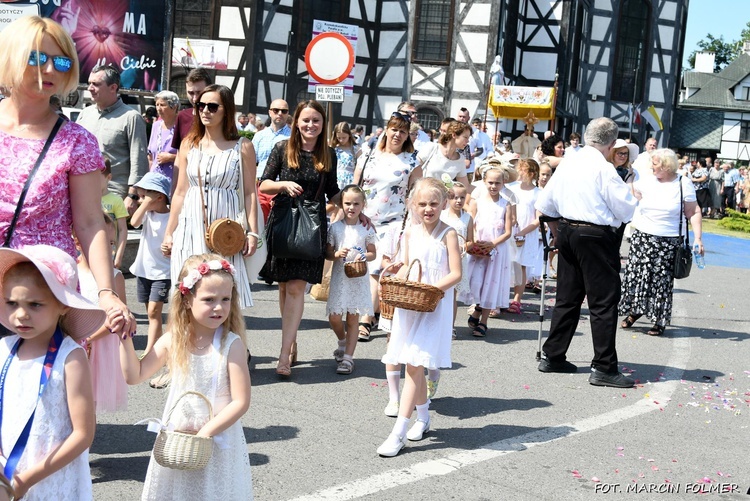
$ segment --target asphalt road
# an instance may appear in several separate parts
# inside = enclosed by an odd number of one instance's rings
[[[375,451],[389,433],[394,420],[382,415],[388,396],[381,357],[385,349],[385,334],[378,331],[370,343],[360,343],[355,354],[356,369],[352,376],[337,376],[332,355],[336,342],[324,315],[325,304],[307,298],[299,339],[300,360],[290,381],[280,381],[273,371],[280,346],[280,324],[276,287],[254,286],[255,305],[246,319],[251,350],[253,393],[251,408],[243,420],[252,468],[256,500],[318,499],[553,500],[597,499],[601,496],[642,499],[692,499],[700,492],[712,499],[749,499],[750,479],[747,457],[750,387],[749,332],[747,289],[750,273],[747,269],[721,266],[720,258],[708,254],[708,267],[677,283],[672,324],[662,338],[647,337],[648,323],[640,322],[631,330],[617,332],[620,367],[638,380],[637,388],[625,390],[589,386],[587,371],[592,349],[586,310],[568,356],[580,369],[574,375],[542,374],[536,368],[539,298],[528,293],[524,298],[524,313],[491,320],[487,339],[472,338],[465,323],[465,308],[459,308],[458,337],[453,344],[453,369],[445,371],[431,409],[433,429],[422,442],[411,443],[395,458],[379,458]],[[130,389],[128,412],[100,415],[90,460],[96,500],[139,499],[155,435],[133,422],[162,414],[167,390],[153,390],[145,384]],[[136,349],[145,347],[146,320],[142,306],[134,306],[139,322]],[[134,279],[128,278],[126,285],[134,298]]]

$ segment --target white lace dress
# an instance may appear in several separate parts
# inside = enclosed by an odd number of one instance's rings
[[[152,454],[145,481],[142,500],[159,501],[173,500],[178,501],[197,499],[205,500],[212,499],[225,501],[253,499],[252,480],[247,445],[241,424],[239,420],[214,439],[213,454],[207,466],[200,470],[187,471],[164,468],[156,463]],[[170,391],[162,420],[165,420],[174,402],[187,391],[197,391],[213,401],[214,414],[218,414],[231,400],[227,364],[227,356],[232,343],[241,341],[235,333],[229,333],[220,350],[220,357],[216,357],[213,345],[204,355],[190,355],[190,371],[186,378],[173,377],[170,386]],[[199,428],[208,420],[206,405],[199,397],[189,396],[181,400],[171,417],[176,429]],[[218,366],[218,373],[213,369]]]
[[[68,407],[64,371],[64,365],[68,356],[73,350],[82,349],[72,338],[65,336],[62,342],[43,395],[37,406],[27,445],[17,466],[17,472],[24,471],[41,461],[73,431]],[[25,426],[37,400],[40,378],[45,356],[22,361],[16,356],[10,364],[6,378],[3,400],[2,443],[9,453]],[[23,501],[38,501],[57,500],[84,501],[92,499],[92,484],[87,449],[70,463],[33,486],[24,497]],[[18,340],[17,334],[0,339],[0,364],[4,364],[12,348]]]
[[[439,302],[434,312],[424,313],[396,308],[392,324],[392,331],[386,354],[381,359],[384,364],[408,364],[416,367],[421,366],[431,369],[451,368],[451,347],[453,316],[453,288],[449,288]],[[445,234],[450,228],[445,228],[437,235],[426,235],[420,226],[413,226],[408,246],[409,260],[419,259],[422,265],[422,283],[434,284],[450,272],[447,249],[442,240]],[[413,276],[409,279],[416,280],[416,264],[412,269]]]
[[[369,273],[361,277],[349,278],[344,273],[344,260],[338,259],[333,261],[329,293],[329,298],[327,304],[327,315],[351,313],[361,315],[373,315],[373,307],[370,292]],[[368,244],[375,244],[377,239],[374,229],[365,227],[360,224],[349,225],[342,220],[331,225],[328,234],[328,243],[337,251],[343,248],[359,247],[365,251]]]
[[[536,210],[534,206],[541,191],[537,186],[530,190],[522,190],[520,183],[517,183],[511,188],[517,197],[518,202],[516,206],[516,216],[518,229],[522,229],[533,223],[536,218]],[[513,261],[523,266],[531,268],[542,267],[539,261],[540,239],[539,229],[536,229],[526,235],[523,245],[519,247],[513,242],[515,249],[515,254]]]
[[[459,237],[459,245],[462,252],[462,277],[460,282],[455,287],[458,294],[458,299],[462,300],[461,298],[469,294],[469,280],[468,267],[469,255],[465,252],[465,248],[468,234],[468,226],[471,220],[470,214],[463,210],[460,217],[455,216],[447,209],[441,212],[441,220],[455,229]]]
[[[178,225],[173,234],[173,245],[171,261],[171,276],[172,286],[176,287],[179,282],[178,277],[185,260],[190,256],[209,252],[205,242],[205,226],[197,175],[200,170],[201,181],[209,225],[215,220],[227,217],[237,220],[240,211],[238,189],[239,179],[240,141],[235,147],[213,154],[208,154],[194,148],[189,151],[187,157],[188,165],[186,171],[189,184],[178,220]],[[236,279],[241,308],[252,306],[252,296],[243,256],[241,252],[225,258],[236,268]]]

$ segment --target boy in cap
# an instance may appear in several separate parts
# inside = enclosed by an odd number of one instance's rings
[[[171,286],[170,273],[170,258],[162,253],[161,247],[169,217],[169,195],[171,191],[171,181],[163,175],[155,172],[148,172],[135,185],[139,199],[137,208],[131,218],[131,225],[136,228],[142,227],[140,242],[136,258],[129,271],[137,278],[137,294],[139,302],[146,304],[149,324],[147,345],[144,354],[148,353],[162,334],[162,308],[167,301]],[[164,387],[168,383],[168,379],[155,386],[158,378],[151,381],[152,387]]]

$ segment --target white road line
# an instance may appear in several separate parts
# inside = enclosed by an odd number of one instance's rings
[[[297,497],[292,501],[333,500],[340,501],[354,499],[435,476],[448,474],[468,466],[534,447],[595,430],[651,412],[667,406],[671,397],[678,385],[689,360],[691,343],[684,330],[670,330],[670,335],[674,336],[672,354],[663,371],[665,380],[651,384],[649,391],[650,399],[640,399],[632,405],[571,423],[566,423],[498,441],[470,451],[464,451],[439,459],[418,463],[406,468],[387,471],[368,477],[349,482],[310,494]],[[653,400],[659,401],[661,405],[654,405]]]

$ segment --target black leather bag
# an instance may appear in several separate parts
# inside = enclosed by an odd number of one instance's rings
[[[274,200],[274,204],[266,231],[266,239],[269,245],[269,251],[274,258],[306,260],[316,260],[323,257],[323,238],[322,225],[326,224],[325,213],[325,205],[318,200],[325,176],[323,173],[318,191],[315,198],[311,200],[302,200],[298,197],[278,197]]]
[[[675,279],[682,279],[688,277],[690,273],[692,265],[692,251],[689,240],[689,231],[683,239],[682,231],[683,227],[684,207],[683,202],[682,177],[680,177],[680,212],[679,235],[680,241],[676,250],[674,264],[673,274]]]

